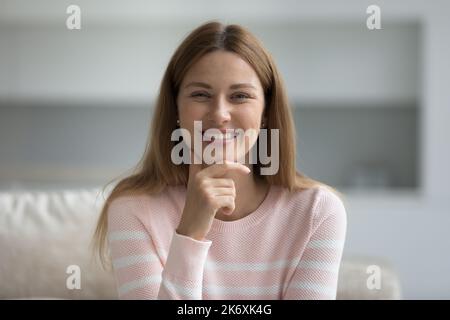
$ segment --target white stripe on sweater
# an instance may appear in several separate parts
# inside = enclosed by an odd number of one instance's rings
[[[339,249],[344,246],[344,241],[340,240],[311,240],[313,241],[309,241],[307,245],[307,248],[313,248],[311,249],[320,248],[335,249]]]
[[[330,272],[337,273],[339,268],[339,264],[312,260],[304,260],[299,262],[298,258],[290,260],[282,260],[271,262],[249,263],[239,263],[217,262],[207,260],[205,264],[205,270],[233,271],[236,272],[248,271],[255,272],[276,270],[277,269],[294,268],[298,267],[304,269],[313,269]],[[147,254],[145,255],[134,255],[118,258],[113,260],[113,264],[114,268],[118,269],[131,266],[143,262],[152,262],[160,260],[156,254]]]
[[[141,278],[122,284],[118,289],[119,296],[123,295],[132,290],[144,287],[148,285],[161,283],[161,275],[154,275],[150,276]]]
[[[338,273],[339,268],[340,264],[336,263],[331,263],[320,261],[308,260],[304,260],[299,263],[298,267],[304,269],[313,269],[335,273]]]
[[[134,265],[139,263],[146,262],[150,262],[159,261],[159,259],[157,255],[153,254],[146,254],[142,255],[132,255],[119,258],[113,260],[113,268],[118,269]]]
[[[114,231],[116,232],[112,232],[108,233],[108,238],[110,242],[114,241],[133,240],[150,240],[149,236],[146,232],[138,231]]]
[[[234,271],[265,271],[275,269],[280,269],[288,267],[294,267],[298,264],[299,258],[291,260],[282,260],[270,262],[250,263],[240,263],[222,262],[218,262],[207,260],[205,264],[205,269],[211,270]]]
[[[289,260],[281,260],[272,262],[250,263],[235,263],[215,262],[208,260],[205,265],[205,269],[211,270],[232,271],[268,271],[276,269],[292,268],[299,267],[305,269],[314,269],[331,272],[336,272],[339,268],[339,264],[335,263],[330,263],[321,261],[309,260],[304,260],[299,262],[299,258]]]
[[[182,295],[184,299],[201,300],[202,296],[202,288],[201,286],[197,287],[189,287],[178,284],[175,283],[169,280],[165,277],[162,280],[162,285],[164,285],[171,294]]]

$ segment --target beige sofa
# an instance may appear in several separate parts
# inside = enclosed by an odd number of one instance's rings
[[[81,190],[0,192],[0,299],[60,298],[65,299],[116,299],[115,283],[111,272],[104,271],[92,258],[89,248],[90,239],[94,229],[100,208],[104,201],[100,189],[85,189]],[[344,254],[339,276],[338,299],[400,299],[401,295],[399,279],[387,262],[374,257],[352,257]],[[382,274],[381,288],[369,290],[367,286],[367,269],[368,265],[379,265]],[[73,264],[80,267],[80,289],[74,288],[68,290],[67,281],[71,279]]]

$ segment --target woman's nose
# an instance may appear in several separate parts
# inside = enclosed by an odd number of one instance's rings
[[[228,103],[225,98],[218,97],[215,99],[213,99],[208,119],[212,122],[219,124],[223,123],[224,122],[228,122],[231,118],[229,107],[230,107]]]

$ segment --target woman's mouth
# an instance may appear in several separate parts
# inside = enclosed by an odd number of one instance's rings
[[[233,131],[235,130],[227,130],[227,132],[226,133],[222,132],[221,133],[217,132],[211,132],[208,130],[202,132],[202,138],[205,143],[210,144],[208,143],[221,144],[226,144],[231,142],[235,140],[237,136],[237,134]]]

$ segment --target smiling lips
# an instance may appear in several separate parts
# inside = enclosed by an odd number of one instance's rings
[[[219,130],[221,131],[219,134],[218,129],[216,130],[207,130],[202,132],[202,136],[204,141],[208,144],[210,140],[211,142],[212,143],[228,143],[232,141],[236,138],[237,134],[234,131],[234,129],[223,130]]]

